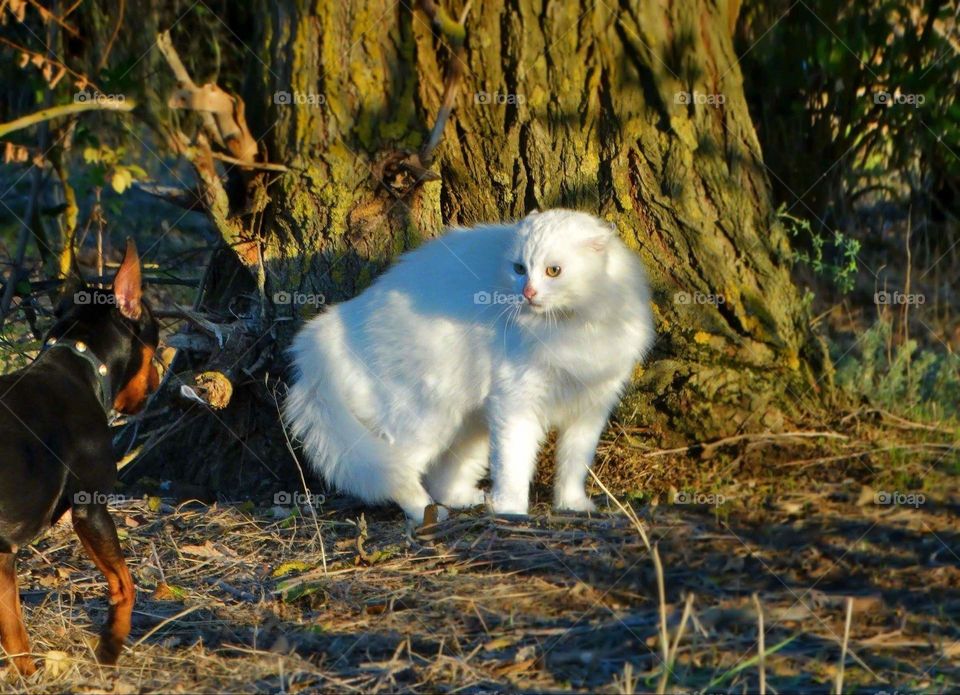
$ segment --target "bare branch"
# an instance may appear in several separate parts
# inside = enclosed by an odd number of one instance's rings
[[[136,107],[136,103],[132,100],[125,99],[122,101],[111,99],[107,100],[87,100],[43,109],[6,123],[0,124],[0,138],[12,132],[53,119],[89,111],[100,111],[130,112]]]
[[[214,159],[240,167],[283,173],[291,171],[287,166],[281,164],[262,162],[252,162],[246,161],[224,154],[214,152],[212,155]]]

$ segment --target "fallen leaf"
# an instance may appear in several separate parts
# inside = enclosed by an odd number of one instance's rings
[[[870,486],[863,486],[857,499],[856,506],[861,507],[867,506],[869,504],[873,504],[875,499],[875,492]]]
[[[505,636],[507,635],[495,638],[484,644],[483,649],[486,651],[497,651],[510,646],[517,642],[519,638],[518,636]]]
[[[275,578],[278,578],[294,572],[305,572],[316,568],[316,565],[301,561],[290,561],[282,564],[273,571],[271,575]]]
[[[142,524],[135,517],[127,515],[129,516],[125,516],[124,521],[125,525],[131,528],[137,528]]]
[[[186,598],[188,593],[185,588],[163,582],[157,585],[152,595],[152,598],[163,601],[182,600]]]
[[[207,541],[203,546],[193,545],[180,546],[180,551],[185,554],[193,555],[201,557],[214,558],[221,558],[226,557],[226,554],[215,547],[211,541]]]
[[[536,659],[532,658],[530,659],[526,659],[518,662],[505,664],[501,666],[494,668],[493,671],[496,675],[503,676],[518,674],[528,670],[530,668],[536,663]]]
[[[53,650],[47,652],[44,657],[44,666],[45,674],[50,677],[56,677],[68,671],[70,667],[70,657],[66,652]]]

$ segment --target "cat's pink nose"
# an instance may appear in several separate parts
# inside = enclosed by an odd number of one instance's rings
[[[537,295],[537,291],[533,288],[531,284],[527,283],[523,289],[523,295],[527,300],[531,300]]]

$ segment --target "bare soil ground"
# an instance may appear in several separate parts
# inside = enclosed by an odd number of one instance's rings
[[[853,443],[791,459],[769,445],[748,456],[721,456],[699,461],[654,456],[633,466],[646,480],[614,480],[617,442],[608,443],[597,473],[615,489],[674,488],[668,494],[623,500],[638,514],[639,527],[616,505],[589,516],[555,516],[541,505],[526,519],[493,518],[480,510],[457,514],[442,524],[411,531],[393,509],[369,509],[332,495],[314,515],[268,504],[209,505],[158,498],[131,499],[112,506],[139,592],[131,641],[118,670],[102,670],[93,662],[90,644],[106,614],[105,583],[62,523],[21,554],[20,578],[29,630],[43,668],[26,683],[8,671],[0,690],[50,692],[392,692],[535,692],[758,691],[762,671],[769,692],[833,691],[842,670],[844,692],[943,692],[960,688],[960,507],[953,459],[910,448],[887,476],[877,455],[852,456]],[[922,489],[908,490],[904,471],[923,478]],[[640,532],[657,548],[662,572]],[[695,488],[697,478],[711,479],[715,487]]]

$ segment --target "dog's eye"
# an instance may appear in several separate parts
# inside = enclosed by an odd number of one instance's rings
[[[546,275],[549,277],[554,278],[560,275],[561,271],[561,266],[551,266],[546,268]]]
[[[517,275],[526,275],[526,270],[525,266],[519,263],[514,263],[513,268]]]

